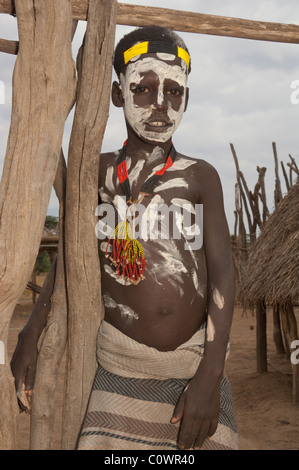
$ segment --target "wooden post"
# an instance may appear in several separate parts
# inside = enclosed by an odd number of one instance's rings
[[[7,336],[9,324],[16,303],[22,294],[31,275],[37,254],[60,153],[65,121],[75,97],[75,72],[72,58],[71,41],[72,14],[69,0],[14,0],[17,14],[20,45],[14,69],[12,118],[0,190],[0,339],[7,349]],[[15,444],[15,417],[18,410],[12,377],[6,353],[5,364],[0,364],[0,384],[2,405],[0,409],[0,446],[5,449],[13,449]]]
[[[281,327],[280,314],[280,308],[279,304],[277,304],[273,306],[273,338],[277,353],[281,355],[285,354],[285,350],[283,342]]]
[[[54,184],[55,191],[58,198],[60,207],[59,216],[59,235],[58,252],[56,260],[55,279],[53,294],[51,300],[51,308],[39,352],[36,372],[32,405],[32,409],[30,433],[30,450],[52,450],[55,435],[54,428],[55,406],[55,392],[57,383],[59,368],[66,344],[67,336],[67,310],[66,287],[64,253],[64,221],[65,213],[64,206],[65,202],[66,168],[65,162],[62,151]]]
[[[39,352],[36,372],[32,405],[30,435],[30,450],[44,450],[53,449],[53,445],[54,437],[57,437],[57,432],[54,428],[55,408],[55,394],[60,364],[65,350],[67,335],[67,305],[66,288],[65,265],[65,255],[64,250],[65,246],[64,231],[66,184],[66,175],[67,169],[62,149],[59,161],[54,182],[54,187],[59,203],[59,236],[57,254],[52,250],[49,252],[52,254],[51,265],[55,262],[55,279],[52,297],[51,298],[51,307]],[[72,29],[72,39],[76,30],[77,22],[73,20]]]
[[[242,274],[242,269],[244,265],[248,258],[247,247],[247,240],[245,227],[243,219],[243,207],[245,199],[243,190],[242,185],[238,160],[236,152],[233,144],[231,142],[230,146],[234,160],[236,168],[236,178],[237,182],[235,186],[235,203],[236,211],[238,218],[239,229],[238,234],[239,240],[238,238],[240,253],[240,265],[239,269]]]
[[[96,335],[103,313],[100,270],[98,254],[98,241],[95,234],[96,220],[96,208],[98,204],[98,179],[101,144],[108,116],[112,70],[112,61],[114,46],[117,0],[92,0],[89,6],[86,36],[78,57],[78,83],[77,102],[69,149],[67,177],[65,226],[67,291],[68,299],[68,365],[63,424],[62,449],[74,449],[76,444],[85,413],[96,369]]]
[[[264,300],[260,300],[256,302],[256,342],[257,364],[257,371],[260,373],[267,372],[267,347],[266,326],[267,322],[266,313],[266,306]]]

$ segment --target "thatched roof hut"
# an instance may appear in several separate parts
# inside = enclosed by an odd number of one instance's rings
[[[263,299],[268,303],[273,305],[286,303],[290,301],[294,303],[299,297],[299,179],[296,184],[292,187],[273,212],[263,226],[260,235],[252,248],[248,261],[242,274],[242,282],[240,288],[240,300],[246,306],[253,306],[256,301]]]

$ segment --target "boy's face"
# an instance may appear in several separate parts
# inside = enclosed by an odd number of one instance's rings
[[[136,134],[145,141],[156,142],[166,142],[170,139],[180,123],[182,117],[187,105],[188,91],[187,86],[187,76],[186,65],[181,59],[169,54],[161,53],[152,53],[144,55],[135,61],[131,61],[126,68],[125,73],[120,74],[120,82],[123,101],[124,112],[127,123]]]

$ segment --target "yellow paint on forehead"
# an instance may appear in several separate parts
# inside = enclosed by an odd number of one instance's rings
[[[126,51],[124,53],[124,61],[126,65],[132,58],[133,58],[138,55],[147,53],[148,49],[148,41],[147,41],[145,42],[144,42],[137,44]]]
[[[142,54],[146,54],[148,51],[149,41],[144,41],[144,42],[136,44],[127,50],[123,53],[124,59],[125,64],[126,64],[132,59],[137,56]],[[189,69],[190,59],[190,57],[188,53],[182,48],[178,46],[177,49],[177,56],[182,59],[186,63],[187,67],[187,69]]]
[[[186,64],[188,69],[189,69],[190,57],[188,53],[183,49],[179,47],[178,48],[178,57],[179,57],[184,60]]]

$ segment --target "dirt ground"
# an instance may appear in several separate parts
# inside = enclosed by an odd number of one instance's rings
[[[299,403],[293,404],[291,395],[292,379],[290,363],[286,358],[277,355],[272,336],[272,316],[269,310],[267,331],[268,351],[268,372],[262,374],[256,373],[255,334],[255,319],[251,314],[243,315],[240,307],[236,307],[234,317],[231,334],[231,352],[227,362],[226,370],[232,386],[239,437],[239,450],[299,450]],[[11,322],[9,340],[9,353],[12,354],[17,341],[17,334],[27,322],[32,309],[31,295],[27,292],[16,308]],[[24,413],[18,415],[18,424],[19,436],[17,450],[29,449],[30,417]],[[61,408],[62,398],[61,384],[62,380],[62,374],[58,385],[57,398],[58,415]],[[299,310],[297,307],[296,312],[298,324],[299,324]],[[57,422],[57,429],[60,425],[58,417]],[[59,448],[58,440],[54,447]]]

